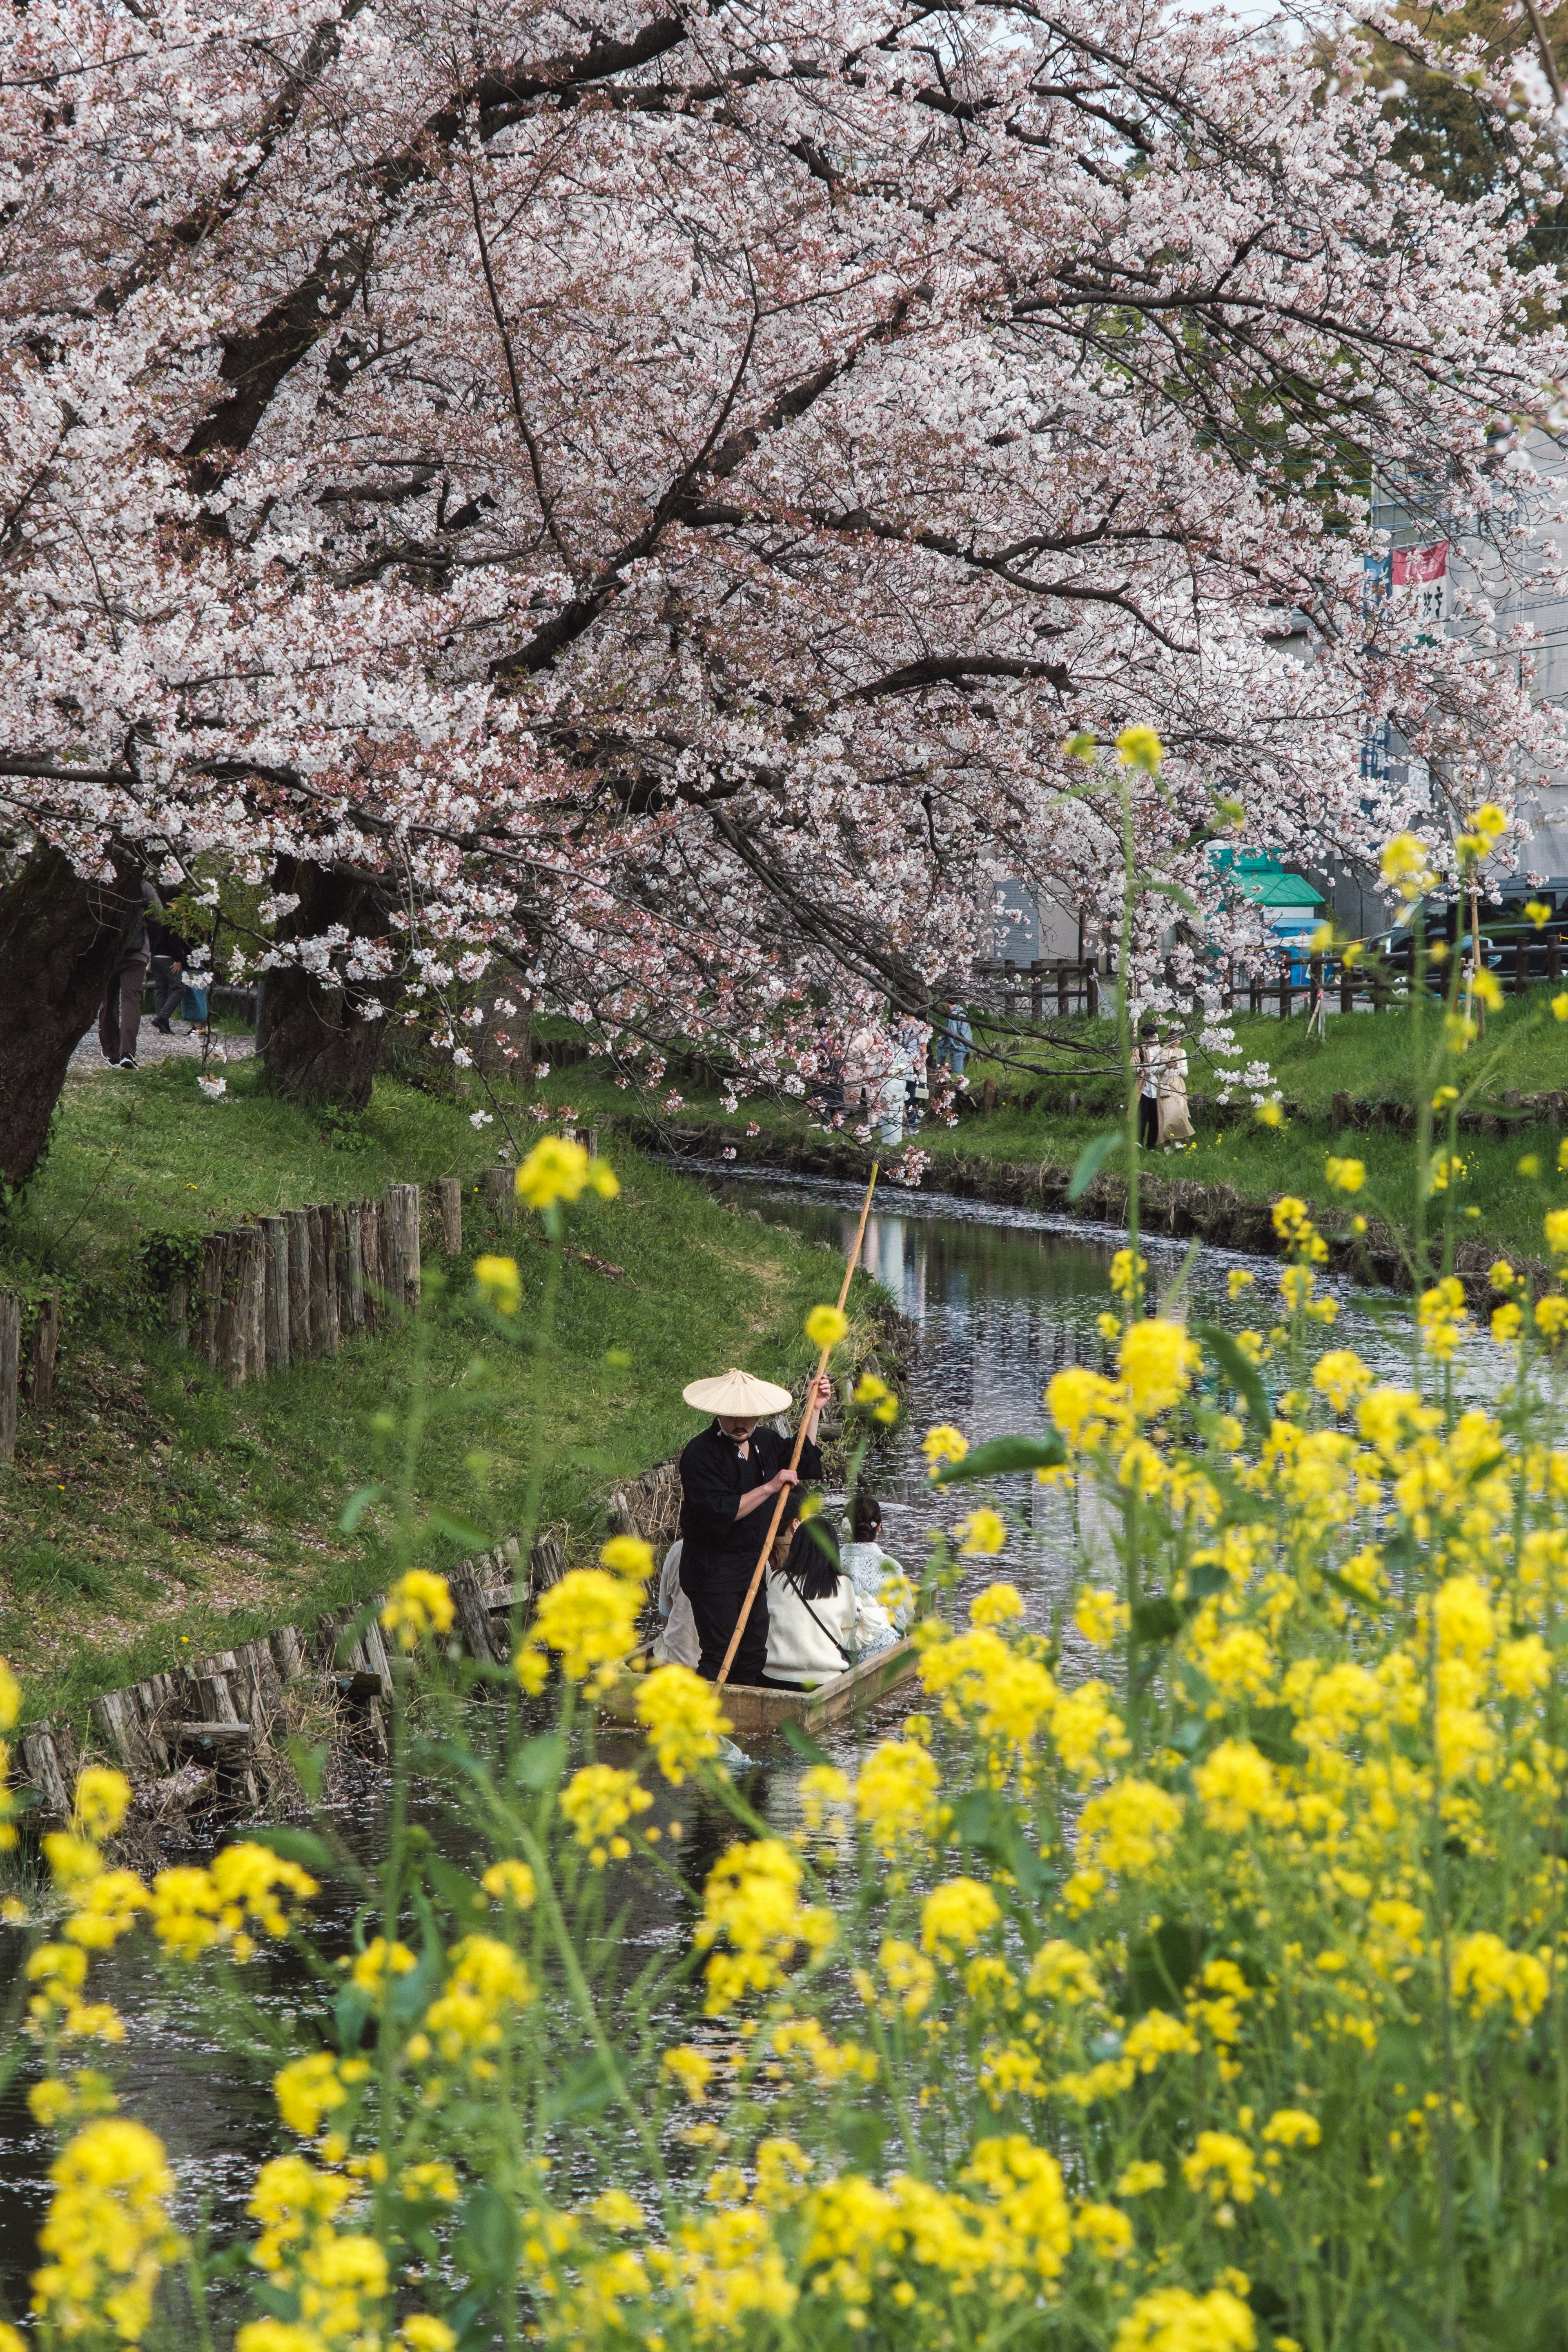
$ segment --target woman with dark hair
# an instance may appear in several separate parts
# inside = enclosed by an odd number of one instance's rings
[[[797,1687],[814,1686],[847,1671],[865,1651],[880,1648],[892,1631],[885,1612],[858,1595],[852,1579],[841,1570],[837,1541],[829,1525],[820,1516],[794,1528],[786,1548],[777,1545],[766,1580],[768,1607],[767,1685]]]
[[[881,1611],[889,1620],[889,1639],[907,1629],[908,1604],[902,1601],[889,1610],[882,1596],[888,1578],[905,1579],[901,1565],[879,1546],[882,1515],[879,1504],[864,1487],[857,1487],[848,1521],[852,1540],[843,1547],[840,1562],[851,1578],[858,1595]],[[875,1649],[885,1644],[862,1639],[862,1649]]]

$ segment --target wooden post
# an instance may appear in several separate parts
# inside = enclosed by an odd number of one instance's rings
[[[1293,994],[1291,976],[1291,959],[1289,951],[1286,950],[1281,958],[1279,989],[1279,1017],[1287,1021],[1290,1018],[1293,1003]]]
[[[344,1329],[362,1330],[365,1321],[364,1277],[363,1250],[363,1211],[360,1203],[350,1203],[344,1212],[346,1274],[342,1289],[341,1307]]]
[[[1089,965],[1087,974],[1086,1008],[1089,1019],[1097,1018],[1100,1011],[1099,960],[1097,956]]]
[[[1013,983],[1016,967],[1014,959],[1005,959],[1003,966],[1004,973],[1004,984],[1002,1000],[1004,1017],[1013,1018],[1016,1008],[1016,997]]]
[[[340,1324],[331,1206],[319,1204],[309,1213],[311,1222],[312,1265],[312,1327],[317,1334],[317,1343],[322,1353],[336,1354],[339,1343]]]
[[[10,1294],[0,1293],[0,1465],[14,1461],[19,1400],[19,1366],[21,1312],[20,1301]]]
[[[387,1188],[381,1203],[383,1286],[391,1309],[400,1311],[404,1308],[406,1293],[406,1241],[401,1197],[403,1187],[392,1185]]]
[[[265,1237],[258,1222],[246,1227],[242,1301],[246,1353],[245,1379],[253,1380],[264,1378],[268,1368],[266,1335],[267,1273]]]
[[[297,1361],[311,1352],[316,1340],[310,1316],[311,1244],[310,1223],[307,1211],[292,1210],[287,1213],[289,1308],[290,1359]]]
[[[28,1384],[28,1402],[34,1411],[48,1406],[53,1400],[61,1318],[58,1293],[49,1293],[40,1303],[32,1335]]]
[[[422,1294],[421,1214],[421,1193],[418,1185],[411,1184],[404,1187],[406,1243],[405,1254],[407,1278],[405,1303],[411,1313],[417,1307]]]
[[[1342,961],[1340,990],[1342,1013],[1353,1013],[1356,994],[1356,985],[1353,966]]]
[[[516,1213],[515,1171],[510,1166],[488,1168],[484,1172],[484,1188],[487,1210],[494,1223],[502,1225],[514,1223]]]
[[[1530,949],[1527,937],[1521,932],[1516,945],[1515,955],[1514,993],[1521,998],[1528,991],[1530,985],[1529,964]]]
[[[236,1387],[243,1383],[246,1377],[246,1334],[243,1290],[246,1255],[244,1229],[226,1234],[226,1260],[215,1328],[214,1367],[227,1386]]]
[[[1254,1014],[1260,1013],[1262,1005],[1262,990],[1259,977],[1256,971],[1250,971],[1248,976],[1248,1012]]]
[[[1071,968],[1067,960],[1058,958],[1057,967],[1057,1007],[1058,1018],[1065,1020],[1069,1013],[1069,985]]]
[[[1562,978],[1561,955],[1561,933],[1553,928],[1548,934],[1546,944],[1546,960],[1547,978],[1550,984],[1556,985]]]
[[[384,1312],[382,1244],[382,1223],[379,1204],[368,1200],[362,1203],[361,1215],[363,1307],[363,1318],[366,1328],[376,1328],[384,1318]]]
[[[333,1285],[339,1338],[346,1336],[353,1328],[351,1318],[348,1223],[347,1205],[334,1203],[330,1212],[330,1223],[332,1252]]]
[[[270,1373],[287,1369],[290,1357],[289,1332],[289,1230],[286,1219],[279,1214],[260,1219],[264,1255],[263,1279],[264,1289],[263,1345],[266,1370]]]
[[[1030,1017],[1037,1023],[1043,1016],[1044,991],[1043,967],[1040,961],[1037,960],[1030,963]],[[1061,992],[1061,972],[1058,960],[1058,998]]]
[[[204,1237],[201,1262],[197,1278],[198,1351],[210,1370],[219,1370],[218,1335],[228,1251],[228,1236],[224,1234],[210,1234]]]
[[[189,1347],[189,1322],[192,1282],[188,1275],[181,1274],[173,1281],[165,1298],[164,1314],[164,1326],[173,1344],[182,1351]]]
[[[462,1246],[461,1183],[456,1177],[437,1180],[434,1188],[435,1201],[438,1217],[443,1254],[450,1257],[459,1254]]]

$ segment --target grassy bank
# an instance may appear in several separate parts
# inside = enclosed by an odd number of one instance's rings
[[[688,1379],[733,1361],[780,1375],[805,1364],[802,1314],[838,1279],[830,1255],[726,1212],[688,1182],[621,1151],[622,1196],[570,1211],[572,1244],[624,1275],[619,1277],[569,1255],[562,1273],[553,1349],[536,1361],[547,1255],[536,1218],[499,1233],[467,1190],[463,1253],[430,1267],[429,1303],[416,1328],[349,1342],[337,1356],[230,1392],[161,1338],[132,1280],[146,1235],[449,1172],[468,1172],[494,1146],[477,1138],[461,1107],[379,1086],[358,1149],[345,1154],[308,1114],[269,1101],[243,1073],[222,1105],[206,1106],[165,1068],[73,1087],[47,1175],[9,1236],[13,1269],[57,1267],[76,1286],[78,1318],[68,1333],[54,1409],[22,1418],[16,1469],[0,1475],[0,1647],[25,1679],[29,1715],[68,1706],[196,1653],[376,1589],[388,1570],[392,1515],[376,1506],[348,1537],[339,1528],[346,1498],[370,1479],[401,1477],[400,1411],[419,1382],[431,1408],[415,1472],[420,1496],[497,1538],[521,1526],[531,1463],[547,1460],[542,1515],[592,1537],[609,1489],[679,1448],[696,1425],[679,1391]],[[468,1269],[476,1253],[514,1249],[525,1285],[521,1313],[502,1324],[474,1304]],[[456,1532],[429,1540],[430,1564],[442,1565],[470,1547]],[[92,1184],[109,1145],[116,1146],[112,1181]],[[183,1212],[176,1191],[195,1185],[199,1200]]]
[[[1415,1044],[1407,1010],[1331,1017],[1325,1039],[1308,1038],[1304,1020],[1240,1015],[1234,1025],[1247,1061],[1266,1063],[1292,1113],[1280,1129],[1262,1128],[1244,1107],[1203,1115],[1193,1147],[1149,1157],[1160,1172],[1229,1185],[1255,1199],[1293,1192],[1325,1211],[1337,1201],[1324,1180],[1324,1160],[1331,1152],[1353,1155],[1367,1167],[1367,1191],[1358,1204],[1408,1231],[1415,1209],[1413,1156],[1408,1137],[1336,1123],[1331,1114],[1337,1094],[1363,1102],[1414,1102],[1417,1089]],[[1489,1017],[1487,1037],[1471,1049],[1463,1076],[1477,1089],[1474,1107],[1509,1117],[1501,1137],[1463,1135],[1461,1202],[1479,1213],[1464,1228],[1498,1251],[1539,1256],[1543,1211],[1568,1202],[1568,1179],[1555,1172],[1560,1133],[1504,1105],[1505,1093],[1568,1090],[1568,1025],[1553,1020],[1540,992]],[[941,1190],[944,1162],[974,1156],[1071,1167],[1087,1141],[1120,1119],[1120,1080],[1106,1069],[1115,1052],[1113,1024],[1073,1024],[1085,1071],[1047,1076],[1029,1066],[1042,1049],[1029,1039],[1014,1043],[1005,1060],[986,1055],[984,1026],[969,1070],[970,1101],[953,1128],[928,1122],[917,1140],[931,1160],[924,1185]],[[741,1133],[753,1119],[782,1150],[805,1131],[814,1114],[792,1103],[745,1104],[726,1122],[717,1097],[682,1081],[672,1123],[710,1118]],[[629,1098],[587,1064],[552,1074],[544,1092],[598,1118],[626,1114]],[[1218,1080],[1194,1055],[1189,1084],[1194,1094],[1215,1094]],[[987,1115],[978,1108],[988,1078],[997,1089],[997,1107]],[[668,1087],[647,1097],[647,1108],[657,1111],[668,1098]],[[1541,1173],[1520,1172],[1533,1157]]]

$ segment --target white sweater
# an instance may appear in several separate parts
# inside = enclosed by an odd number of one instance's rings
[[[860,1657],[885,1647],[893,1637],[892,1623],[879,1605],[858,1593],[850,1576],[841,1575],[833,1593],[805,1601],[792,1582],[771,1570],[766,1579],[769,1622],[766,1670],[770,1679],[812,1686],[847,1672]]]
[[[845,1541],[840,1546],[841,1567],[851,1576],[858,1592],[881,1609],[880,1595],[884,1582],[889,1574],[903,1576],[900,1565],[874,1540],[864,1542]],[[889,1617],[889,1630],[904,1631],[907,1621],[907,1607],[901,1606]]]

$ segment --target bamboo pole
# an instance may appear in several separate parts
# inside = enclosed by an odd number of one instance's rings
[[[725,1684],[760,1586],[790,1490],[786,1486],[779,1490],[761,1550],[717,1679],[720,1687]],[[878,1172],[878,1163],[873,1161],[853,1246],[847,1259],[837,1303],[838,1311],[842,1314],[860,1252]],[[832,1341],[822,1349],[807,1392],[807,1402],[796,1433],[789,1466],[792,1471],[798,1467],[816,1384],[825,1374],[832,1351]]]

